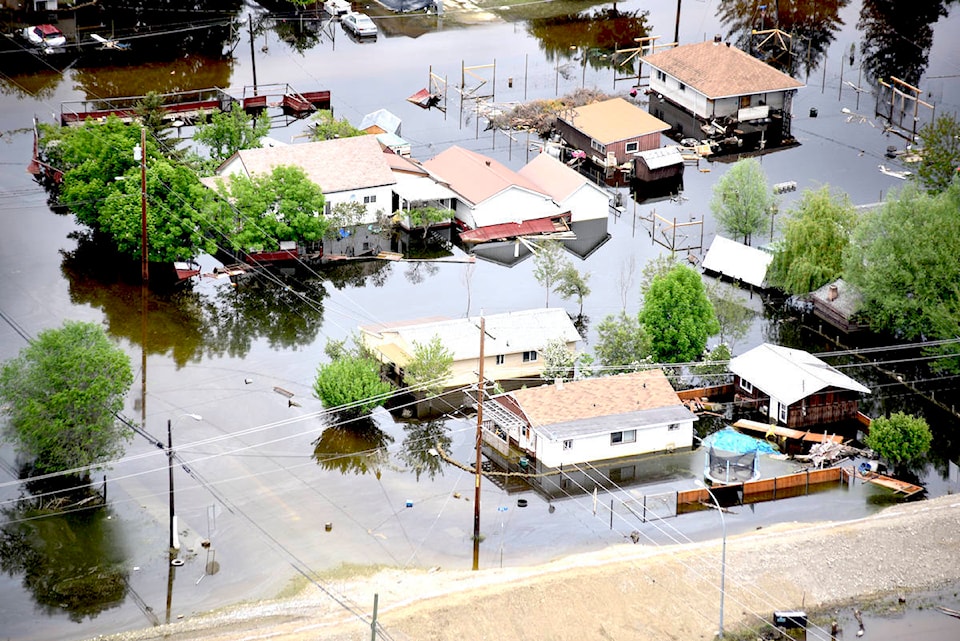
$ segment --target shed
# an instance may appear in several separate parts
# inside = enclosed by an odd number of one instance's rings
[[[623,98],[614,98],[609,100],[593,103],[572,109],[559,115],[555,126],[562,137],[570,147],[584,151],[595,164],[602,167],[616,167],[632,160],[632,155],[639,151],[659,148],[661,143],[661,133],[669,129],[669,125]]]
[[[679,147],[675,146],[670,146],[638,152],[634,156],[634,177],[642,181],[651,181],[679,176],[684,172],[684,160]]]
[[[813,310],[815,315],[846,333],[853,333],[867,328],[869,324],[859,321],[858,314],[862,306],[862,295],[860,291],[841,278],[825,285],[809,294],[809,298],[813,305]]]
[[[704,258],[702,265],[704,271],[727,277],[760,288],[766,288],[766,274],[774,255],[769,252],[748,246],[718,235],[713,240]]]

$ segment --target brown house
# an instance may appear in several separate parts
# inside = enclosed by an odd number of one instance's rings
[[[771,422],[798,429],[819,424],[832,423],[853,419],[857,416],[859,395],[871,393],[869,389],[811,354],[803,351],[765,343],[731,360],[730,369],[735,376],[735,392],[738,399],[753,406]]]
[[[861,321],[859,314],[862,303],[862,296],[860,292],[842,279],[838,279],[810,293],[809,298],[813,305],[813,311],[815,315],[846,333],[853,333],[864,329],[869,326]]]
[[[633,161],[633,153],[659,148],[661,144],[661,133],[669,129],[669,125],[623,98],[615,98],[586,105],[565,112],[558,117],[556,127],[565,143],[571,147],[585,152],[596,165],[607,168],[619,166]]]

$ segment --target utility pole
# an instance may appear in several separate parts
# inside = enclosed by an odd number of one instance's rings
[[[474,507],[473,561],[473,571],[479,570],[480,520],[480,514],[482,447],[483,402],[485,381],[484,376],[485,319],[481,315],[480,322],[479,374],[476,438],[475,494]]]
[[[135,149],[135,160],[138,154],[141,165],[141,237],[142,249],[141,253],[142,281],[147,282],[149,277],[148,270],[147,220],[147,196],[145,152],[146,128],[142,126],[141,131],[141,141],[138,153]]]
[[[254,36],[252,20],[252,14],[248,16],[248,26],[250,42],[251,60],[252,70],[253,92],[255,97],[257,94],[257,83],[254,40]]]
[[[172,420],[168,419],[167,432],[168,430],[168,444],[167,449],[169,484],[169,547],[171,551],[171,557],[180,548],[176,533],[177,529],[174,501],[173,451],[172,446]]]

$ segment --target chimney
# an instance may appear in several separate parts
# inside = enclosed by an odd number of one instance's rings
[[[716,44],[720,43],[722,39],[720,35],[718,34],[717,33],[714,37],[714,41],[713,39],[714,44]]]
[[[729,41],[725,43],[728,48],[731,46]]]
[[[828,289],[828,295],[827,297],[828,301],[834,301],[838,298],[839,294],[838,287],[836,284],[831,284]]]

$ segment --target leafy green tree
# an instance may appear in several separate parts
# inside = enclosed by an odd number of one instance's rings
[[[845,279],[861,291],[864,301],[864,315],[874,330],[893,333],[909,340],[924,338],[947,338],[960,335],[960,250],[960,234],[954,233],[960,209],[960,182],[955,182],[946,191],[936,194],[924,192],[911,185],[890,196],[882,207],[863,216],[854,233],[845,257]]]
[[[270,174],[247,176],[240,174],[231,175],[228,182],[220,182],[238,215],[233,221],[233,231],[228,235],[234,250],[253,251],[276,247],[278,242],[291,240],[311,242],[321,240],[328,229],[328,221],[323,215],[325,200],[321,188],[308,179],[302,169],[290,166],[276,166]]]
[[[719,331],[719,325],[699,274],[686,265],[678,264],[668,274],[653,279],[639,315],[639,320],[650,337],[653,357],[659,362],[688,362],[699,358],[703,352],[708,338]]]
[[[368,134],[362,130],[358,129],[352,125],[345,119],[336,119],[331,110],[319,110],[312,118],[313,123],[309,128],[310,136],[313,141],[319,141],[339,138],[354,137]]]
[[[166,158],[179,159],[182,154],[177,148],[178,140],[171,137],[171,126],[166,117],[165,101],[162,95],[154,91],[150,91],[138,101],[134,107],[134,112],[139,119],[141,124],[147,131],[147,138],[152,139]]]
[[[640,289],[641,299],[645,297],[651,285],[655,278],[665,275],[671,271],[676,265],[680,264],[675,255],[671,253],[669,254],[662,254],[648,261],[641,270],[641,276]]]
[[[728,344],[732,346],[745,337],[750,328],[751,323],[756,314],[749,308],[744,305],[732,294],[731,290],[718,281],[705,290],[713,308],[719,327],[719,339],[721,344]]]
[[[960,122],[952,114],[942,114],[931,123],[923,126],[919,132],[921,148],[920,155],[921,159],[917,171],[918,180],[925,190],[937,192],[946,190],[952,182],[960,177]]]
[[[721,229],[735,238],[742,238],[745,244],[750,245],[752,236],[768,226],[771,214],[776,202],[759,161],[753,157],[737,161],[717,182],[714,187],[710,207]]]
[[[15,358],[4,363],[0,371],[0,399],[9,418],[4,428],[4,439],[15,443],[18,450],[32,458],[34,470],[45,473],[66,471],[105,463],[123,453],[123,442],[131,437],[131,433],[117,421],[116,414],[122,410],[125,396],[134,379],[129,356],[110,341],[103,329],[95,323],[68,321],[59,329],[45,330]]]
[[[359,416],[368,413],[385,403],[392,388],[390,384],[382,379],[380,373],[380,364],[374,359],[350,355],[319,366],[314,384],[314,391],[325,407],[348,416]]]
[[[558,275],[556,284],[554,289],[562,298],[566,300],[572,297],[576,297],[579,307],[578,315],[582,317],[583,309],[583,299],[590,294],[590,289],[588,284],[590,273],[586,272],[582,273],[578,271],[574,265],[566,260]]]
[[[452,375],[453,353],[445,347],[438,335],[434,335],[427,344],[422,344],[414,341],[412,360],[404,367],[403,378],[406,385],[414,390],[421,391],[429,395],[439,394],[445,388],[445,383]]]
[[[575,352],[568,347],[566,342],[561,339],[552,339],[540,348],[539,352],[544,360],[544,367],[542,378],[549,381],[560,379],[569,380],[573,375],[576,358]]]
[[[412,228],[422,227],[425,238],[430,226],[435,224],[447,222],[455,216],[454,211],[448,208],[441,208],[430,206],[418,206],[404,212],[400,212],[401,215],[406,215],[409,219]]]
[[[549,307],[549,296],[564,267],[568,262],[563,255],[563,247],[560,242],[553,240],[548,240],[538,244],[533,259],[533,274],[537,282],[546,289],[546,306]]]
[[[598,339],[594,351],[597,359],[602,366],[607,368],[632,369],[640,369],[642,365],[651,363],[651,342],[648,334],[635,316],[622,312],[618,315],[609,315],[602,320],[597,328]]]
[[[789,214],[782,243],[775,253],[768,275],[770,282],[790,294],[802,295],[810,292],[838,278],[842,273],[844,251],[849,243],[851,233],[856,222],[855,210],[846,195],[832,195],[827,186],[817,190],[804,191],[798,204]]]
[[[218,111],[211,113],[208,120],[197,125],[193,137],[194,141],[208,148],[212,159],[219,163],[241,150],[261,147],[261,138],[270,132],[270,120],[266,117],[259,118],[246,114],[242,109],[236,108],[228,112]]]
[[[354,227],[360,224],[363,219],[367,216],[367,209],[365,204],[355,201],[343,201],[332,206],[327,218],[329,225],[327,231],[328,236],[335,236],[338,229]]]
[[[729,362],[732,356],[731,348],[726,344],[721,342],[714,349],[709,351],[704,354],[703,362],[692,367],[693,372],[697,375],[704,378],[709,379],[711,383],[729,378]]]
[[[871,422],[869,435],[865,438],[865,444],[883,458],[895,466],[914,463],[924,456],[929,449],[932,441],[932,434],[925,419],[908,415],[902,412],[896,412],[887,417],[879,417]]]

